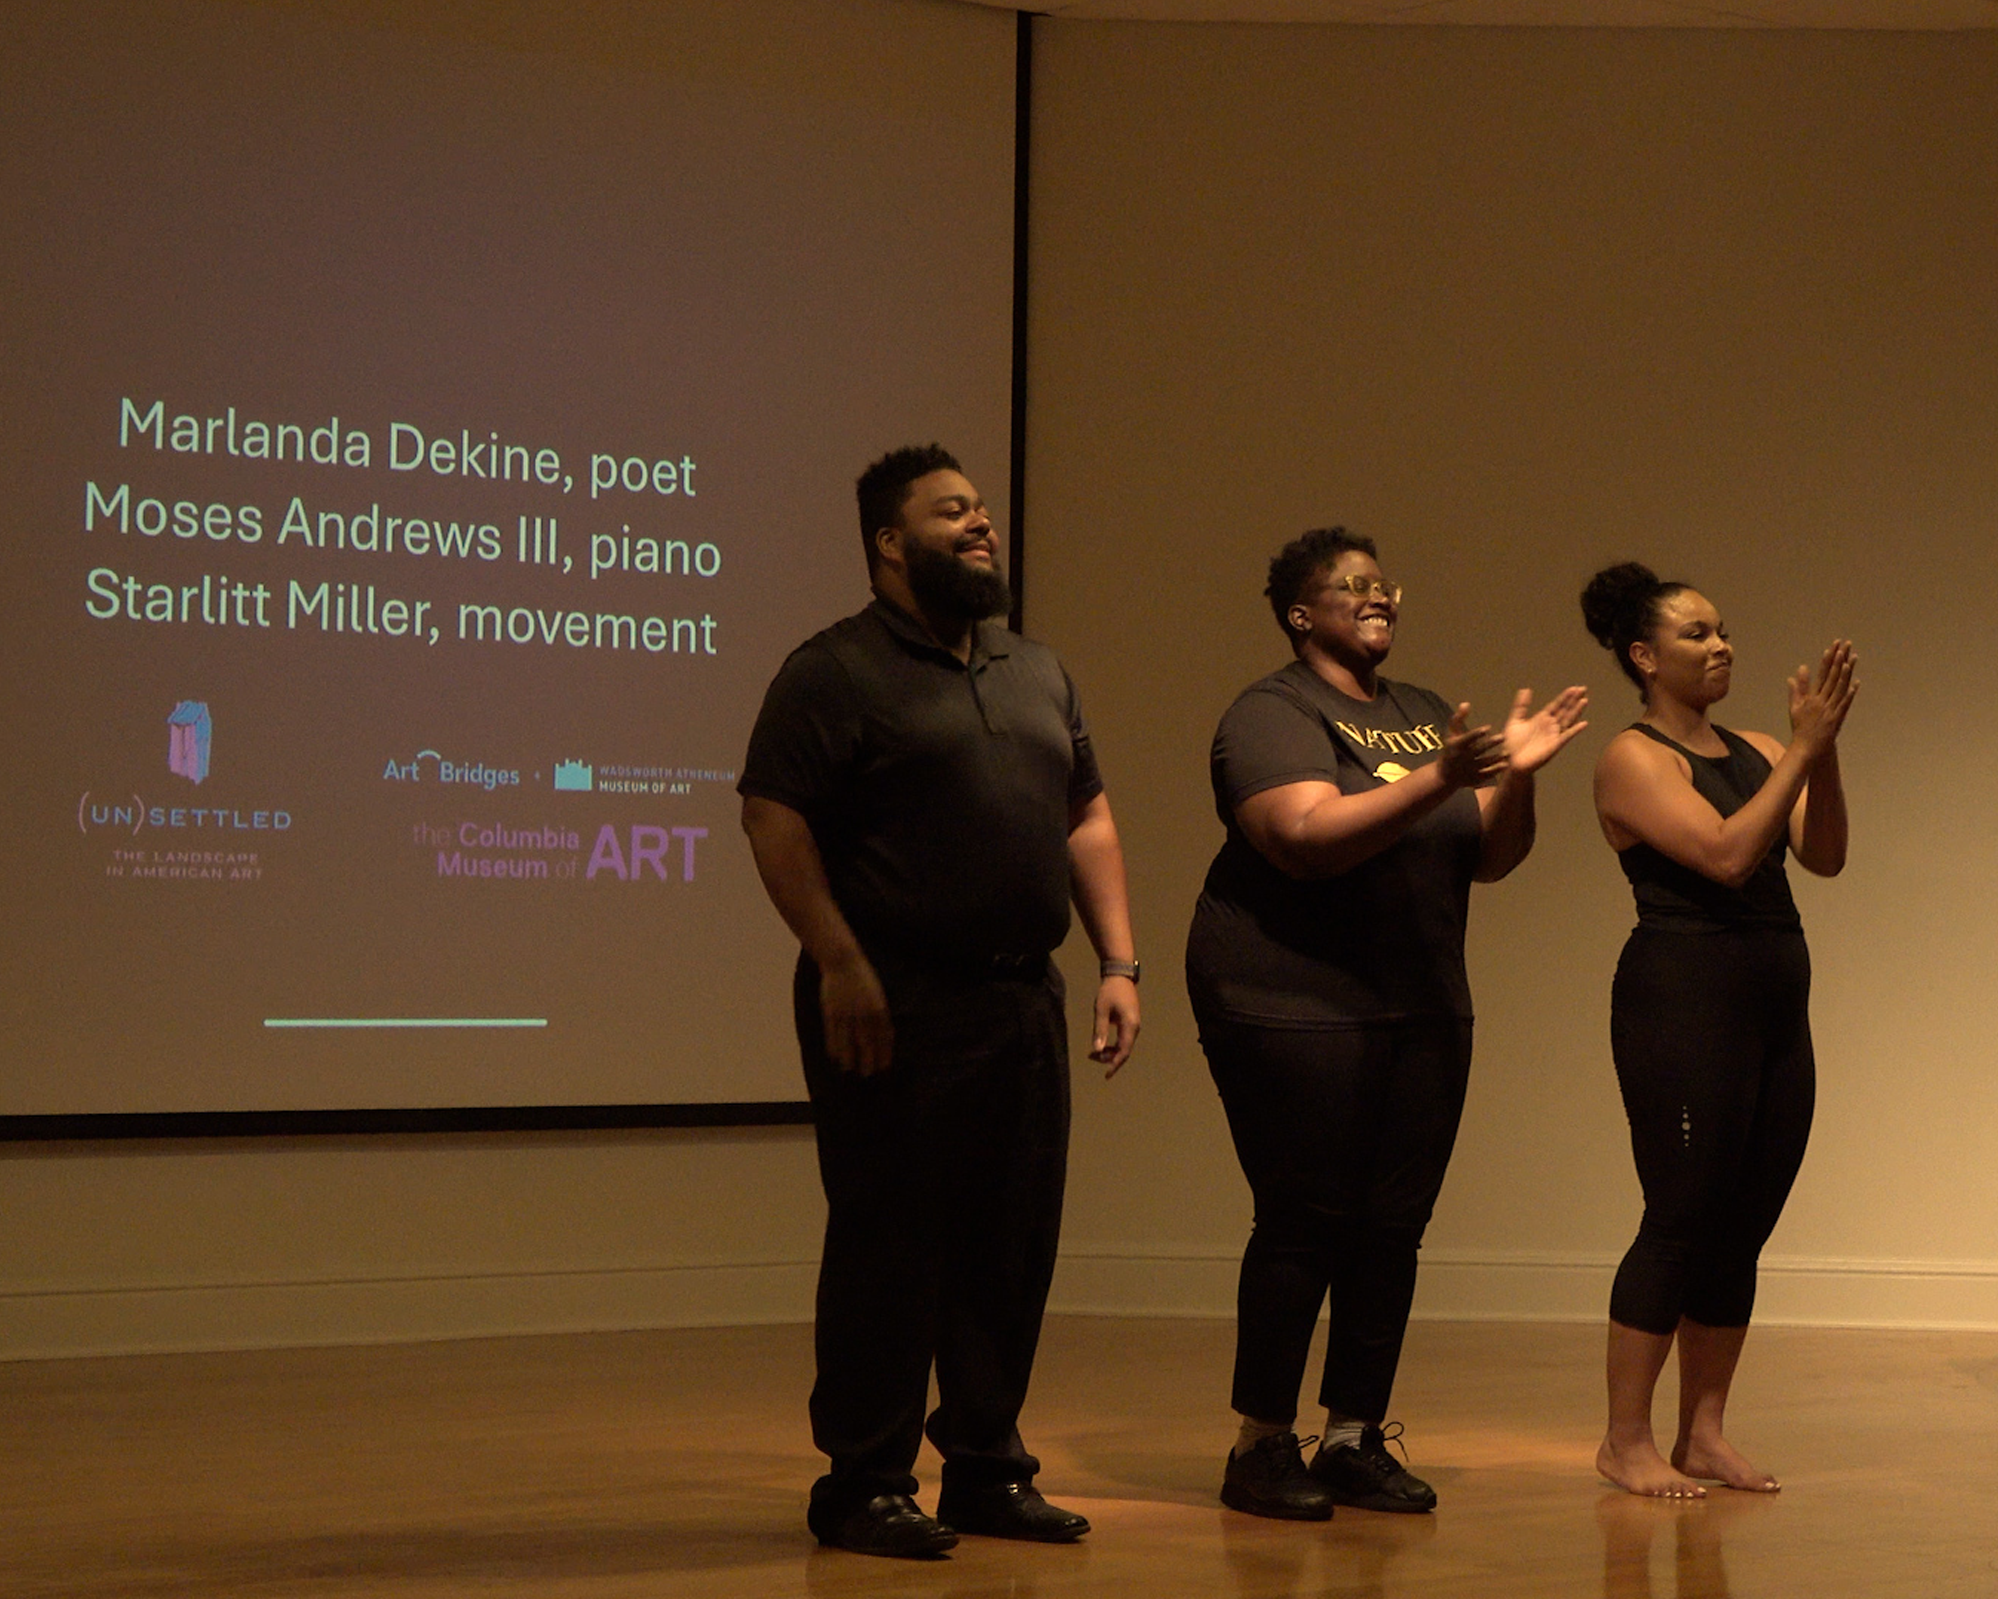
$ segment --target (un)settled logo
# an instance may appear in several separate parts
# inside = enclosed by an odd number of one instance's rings
[[[580,791],[587,792],[593,790],[593,766],[572,760],[559,762],[554,767],[553,786],[556,791]]]
[[[167,719],[169,730],[168,766],[171,772],[199,785],[209,773],[212,721],[206,702],[184,700],[179,702]]]

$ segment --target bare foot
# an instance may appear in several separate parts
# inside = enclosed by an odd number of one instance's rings
[[[1704,1498],[1706,1489],[1670,1465],[1648,1439],[1640,1445],[1616,1445],[1606,1438],[1599,1449],[1596,1464],[1599,1474],[1614,1485],[1636,1495],[1665,1498]]]
[[[1723,1437],[1701,1441],[1683,1440],[1676,1444],[1672,1456],[1672,1464],[1689,1477],[1717,1481],[1728,1487],[1746,1492],[1773,1493],[1780,1491],[1781,1484],[1774,1476],[1755,1466],[1741,1455]]]

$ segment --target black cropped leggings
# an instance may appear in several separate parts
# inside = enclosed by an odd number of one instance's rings
[[[1329,1290],[1331,1323],[1320,1400],[1327,1408],[1360,1420],[1380,1421],[1386,1414],[1412,1301],[1420,1243],[1444,1179],[1465,1101],[1473,1024],[1454,1015],[1336,1030],[1282,1029],[1202,1016],[1199,1036],[1226,1112],[1239,1159],[1254,1196],[1254,1225],[1241,1265],[1232,1403],[1237,1412],[1267,1422],[1293,1420],[1316,1322]]]
[[[1611,1320],[1646,1333],[1670,1335],[1683,1317],[1714,1327],[1745,1327],[1752,1316],[1759,1253],[1775,1227],[1805,1153],[1814,1107],[1814,1060],[1807,1013],[1810,978],[1808,953],[1802,933],[1758,930],[1685,934],[1641,927],[1632,933],[1619,962],[1612,993],[1612,1050],[1644,1200],[1641,1226],[1616,1275],[1610,1303]]]

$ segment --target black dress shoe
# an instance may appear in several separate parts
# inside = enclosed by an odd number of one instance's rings
[[[864,1554],[902,1558],[939,1558],[958,1543],[957,1534],[949,1527],[924,1513],[908,1495],[884,1492],[854,1509],[831,1513],[817,1502],[808,1509],[808,1525],[821,1544]]]
[[[1387,1443],[1400,1438],[1400,1423],[1391,1423],[1395,1430],[1391,1435],[1375,1424],[1366,1426],[1359,1444],[1319,1450],[1308,1470],[1338,1504],[1377,1511],[1397,1513],[1426,1513],[1434,1510],[1438,1499],[1432,1487],[1408,1471],[1388,1450]]]
[[[1051,1543],[1073,1542],[1088,1533],[1091,1525],[1083,1516],[1048,1503],[1030,1482],[1006,1482],[967,1488],[946,1484],[939,1498],[938,1518],[953,1530],[976,1535]]]
[[[1300,1441],[1293,1431],[1262,1439],[1244,1453],[1230,1453],[1219,1497],[1226,1506],[1245,1513],[1275,1519],[1323,1521],[1333,1516],[1333,1498],[1307,1470],[1302,1459]]]

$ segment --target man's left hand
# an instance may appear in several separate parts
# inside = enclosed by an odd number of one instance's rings
[[[1129,977],[1109,976],[1101,979],[1096,996],[1090,1058],[1105,1065],[1105,1079],[1113,1077],[1130,1056],[1140,1028],[1140,1007],[1136,984]]]

